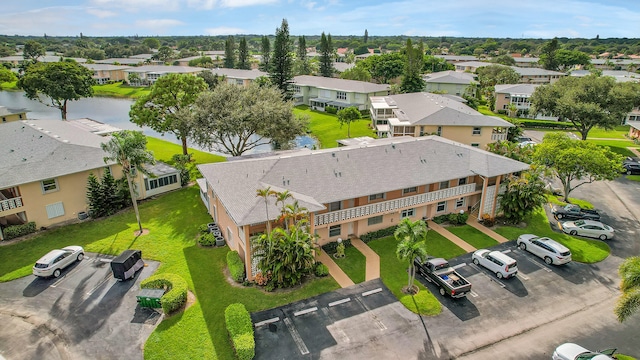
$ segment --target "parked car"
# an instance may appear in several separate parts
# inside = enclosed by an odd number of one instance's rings
[[[531,234],[523,234],[518,237],[517,241],[517,245],[520,249],[525,250],[541,258],[549,265],[553,264],[558,265],[565,264],[571,261],[571,253],[569,249],[563,245],[547,237],[541,237]]]
[[[479,249],[473,253],[472,260],[474,264],[483,266],[495,274],[498,279],[505,278],[515,277],[518,271],[517,266],[517,262],[512,258],[499,251],[492,251],[485,249]]]
[[[563,206],[555,205],[552,208],[552,214],[558,219],[576,220],[579,219],[588,219],[597,221],[600,220],[600,214],[596,210],[584,209],[578,205],[572,204],[568,204]]]
[[[628,175],[635,175],[640,174],[640,158],[634,157],[627,157],[623,162],[624,173]]]
[[[471,284],[453,268],[449,266],[449,263],[444,258],[433,258],[423,262],[420,258],[416,257],[414,260],[414,264],[417,268],[417,270],[428,282],[432,282],[439,287],[439,291],[442,296],[448,295],[454,298],[460,298],[466,296],[467,293],[471,291]]]
[[[562,223],[562,230],[566,233],[572,235],[579,235],[581,236],[598,238],[602,240],[612,239],[614,236],[614,229],[607,225],[597,221],[587,220],[576,220]]]
[[[617,349],[609,349],[593,352],[579,345],[572,343],[564,343],[556,348],[552,356],[552,360],[584,360],[588,359],[593,360],[606,360],[615,359],[613,356]]]
[[[33,274],[38,277],[48,277],[52,276],[57,278],[61,275],[61,271],[72,264],[76,261],[81,261],[84,257],[84,249],[80,246],[68,246],[61,249],[52,250],[37,261],[33,267]]]

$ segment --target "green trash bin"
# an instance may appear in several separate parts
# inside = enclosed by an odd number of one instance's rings
[[[140,293],[137,296],[137,300],[138,304],[142,307],[153,308],[161,308],[161,298],[164,294],[164,289],[141,289]]]

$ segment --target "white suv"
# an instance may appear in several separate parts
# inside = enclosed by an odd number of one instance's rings
[[[516,276],[518,270],[517,267],[517,262],[512,258],[499,251],[492,251],[485,249],[479,249],[473,253],[472,258],[473,263],[484,267],[496,274],[497,278],[507,278]]]
[[[523,234],[518,237],[517,241],[517,245],[521,250],[525,250],[543,259],[547,265],[552,265],[550,264],[559,265],[569,263],[571,260],[571,253],[569,249],[563,245],[547,237],[541,237],[531,234]]]
[[[61,271],[72,264],[76,261],[81,261],[84,257],[84,251],[82,247],[78,246],[68,246],[61,249],[51,251],[39,259],[33,267],[33,274],[38,277],[48,277],[52,276],[57,278],[61,275]]]

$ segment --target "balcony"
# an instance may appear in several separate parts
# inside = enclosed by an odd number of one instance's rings
[[[2,200],[0,200],[0,212],[22,207],[23,205],[21,197],[17,197],[8,199]]]
[[[318,226],[347,220],[363,218],[395,211],[399,211],[401,209],[439,201],[450,198],[461,197],[476,192],[476,183],[454,187],[397,199],[356,207],[320,214],[314,214],[314,225]]]

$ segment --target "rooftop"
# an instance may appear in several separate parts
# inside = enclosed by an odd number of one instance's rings
[[[386,84],[378,84],[362,81],[332,78],[317,76],[302,75],[294,77],[293,82],[295,85],[304,86],[312,86],[314,87],[341,91],[363,93],[370,93],[390,90],[390,86]]]
[[[424,75],[425,82],[430,83],[462,84],[467,85],[474,81],[475,81],[475,76],[472,74],[464,72],[448,71],[442,71]]]

